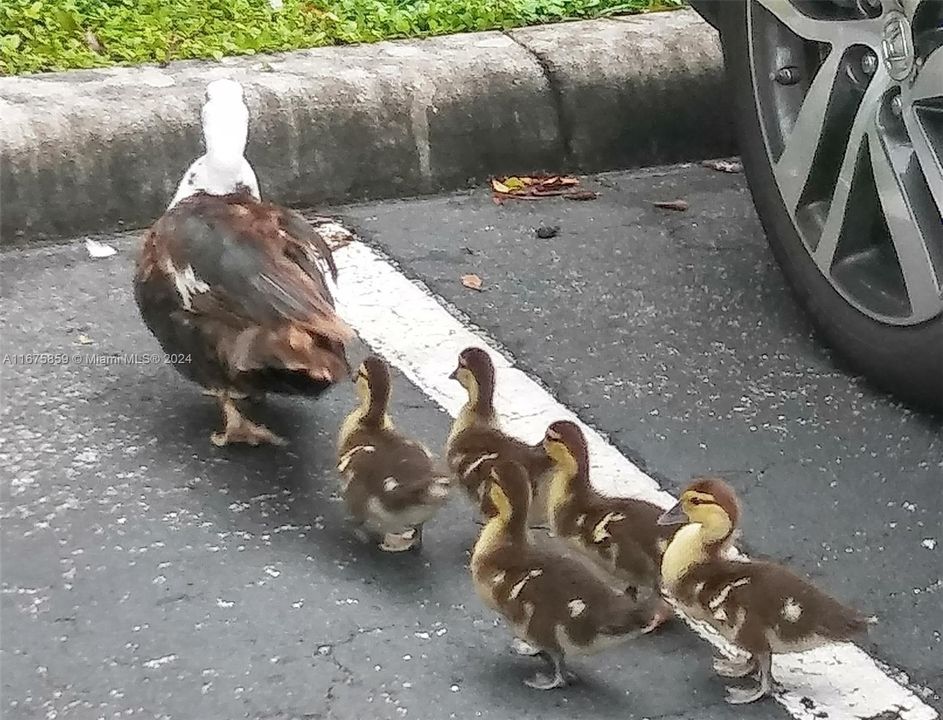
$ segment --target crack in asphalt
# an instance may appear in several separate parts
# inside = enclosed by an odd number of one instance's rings
[[[333,705],[339,699],[335,691],[339,684],[349,686],[353,685],[356,677],[354,671],[336,657],[335,652],[336,648],[346,646],[367,635],[392,629],[396,625],[385,625],[357,629],[337,640],[331,640],[317,643],[317,650],[315,660],[323,659],[331,663],[335,669],[329,686],[324,695],[324,714],[318,713],[312,714],[311,717],[333,717]]]

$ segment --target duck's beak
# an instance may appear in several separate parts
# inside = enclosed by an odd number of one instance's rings
[[[459,369],[457,366],[456,369],[449,375],[449,379],[455,380],[459,379],[457,374]]]
[[[665,526],[670,525],[683,524],[687,522],[687,518],[683,510],[681,501],[678,501],[675,505],[665,512],[658,518],[657,523],[659,525]]]

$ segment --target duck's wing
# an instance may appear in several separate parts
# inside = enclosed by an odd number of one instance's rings
[[[298,214],[272,204],[257,201],[247,193],[224,196],[197,195],[186,199],[162,216],[146,234],[135,283],[145,304],[165,308],[158,312],[171,315],[164,322],[196,330],[213,354],[227,367],[229,376],[253,371],[261,384],[297,393],[298,374],[318,382],[334,382],[349,373],[344,343],[353,333],[337,315],[324,272],[333,274],[336,270],[328,243]],[[158,298],[170,299],[168,303],[157,303]]]
[[[175,285],[187,310],[197,314],[214,314],[222,310],[251,324],[267,327],[288,323],[300,330],[310,330],[330,340],[344,341],[351,332],[335,313],[333,298],[320,268],[324,265],[333,276],[337,272],[330,249],[319,234],[298,214],[269,203],[261,203],[246,195],[221,197],[197,196],[185,200],[159,220],[151,231],[154,238],[151,262],[156,271],[166,273]]]

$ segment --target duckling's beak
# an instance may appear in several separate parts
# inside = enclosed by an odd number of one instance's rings
[[[449,379],[455,380],[459,379],[457,374],[460,368],[456,367],[456,369],[449,375]]]
[[[657,520],[657,524],[663,526],[681,524],[687,523],[687,518],[683,510],[681,501],[678,501],[675,505],[661,515]]]

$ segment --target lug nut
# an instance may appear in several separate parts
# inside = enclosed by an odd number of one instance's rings
[[[791,66],[786,66],[777,70],[774,75],[774,80],[781,85],[793,85],[799,82],[800,74],[798,68]]]

